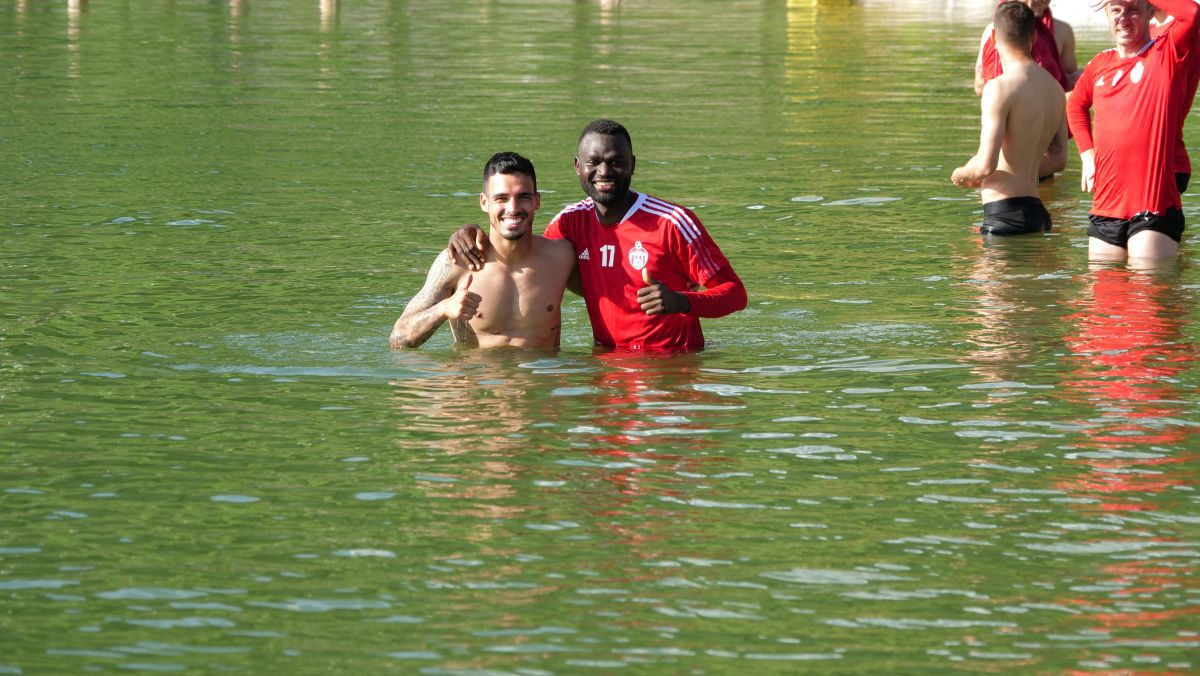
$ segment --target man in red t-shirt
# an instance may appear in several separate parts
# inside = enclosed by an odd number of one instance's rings
[[[1105,10],[1116,46],[1093,57],[1076,84],[1067,106],[1068,122],[1081,156],[1083,189],[1094,193],[1089,230],[1089,254],[1096,259],[1157,258],[1177,255],[1184,227],[1180,196],[1174,177],[1174,156],[1180,125],[1182,101],[1187,95],[1190,65],[1197,42],[1197,4],[1191,0],[1156,0],[1156,5],[1175,17],[1175,25],[1156,40],[1151,37],[1149,27],[1153,11],[1146,0],[1108,0]]]
[[[575,249],[582,294],[586,302],[596,345],[628,350],[672,351],[699,350],[705,346],[700,324],[701,317],[720,317],[745,308],[748,299],[745,286],[692,210],[630,189],[636,161],[628,131],[619,123],[602,119],[590,123],[581,134],[573,164],[587,199],[563,209],[551,222],[543,236],[568,239]],[[482,238],[473,235],[471,226],[464,226],[451,238],[450,249],[472,268],[482,248]]]

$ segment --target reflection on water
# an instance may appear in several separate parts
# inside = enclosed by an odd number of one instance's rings
[[[1123,268],[1095,267],[1087,277],[1085,295],[1076,313],[1068,317],[1072,329],[1066,340],[1071,347],[1074,369],[1066,383],[1073,397],[1092,408],[1086,442],[1079,445],[1078,463],[1090,471],[1072,485],[1073,490],[1103,498],[1102,509],[1117,511],[1157,509],[1143,500],[1146,496],[1195,483],[1195,424],[1187,420],[1192,407],[1179,381],[1200,356],[1197,346],[1182,333],[1190,321],[1194,300],[1181,290],[1177,273],[1148,274]]]
[[[972,288],[978,294],[972,309],[974,327],[968,334],[972,349],[968,356],[986,382],[1019,381],[1021,371],[1036,365],[1034,360],[1045,351],[1047,340],[1053,340],[1042,327],[1047,311],[1061,304],[1064,284],[1070,278],[1063,273],[1066,262],[1060,242],[1044,237],[1028,237],[998,238],[977,236],[970,239],[969,251],[958,260]]]
[[[0,136],[4,215],[0,301],[0,491],[5,521],[0,577],[6,619],[0,672],[328,670],[365,673],[846,671],[852,672],[1196,670],[1197,447],[1196,266],[1156,275],[1086,267],[1086,202],[1071,175],[1040,187],[1057,227],[1048,237],[982,240],[963,227],[980,209],[945,179],[978,140],[978,105],[969,88],[975,49],[993,3],[801,0],[709,6],[694,2],[441,2],[272,0],[18,3],[15,15],[0,13]],[[583,123],[602,114],[626,121],[637,136],[639,186],[695,207],[753,292],[748,310],[705,324],[710,350],[676,357],[593,351],[582,301],[567,300],[562,351],[455,351],[443,331],[421,351],[389,353],[386,332],[455,224],[478,218],[478,167],[491,151],[514,147],[536,161],[547,210],[580,198],[569,155]]]

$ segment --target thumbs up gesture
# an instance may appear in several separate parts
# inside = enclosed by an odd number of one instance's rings
[[[674,313],[687,313],[690,309],[690,304],[686,297],[671,290],[668,286],[657,280],[652,278],[647,268],[642,268],[642,281],[646,285],[637,291],[637,300],[642,310],[649,316]]]
[[[468,274],[464,282],[451,297],[441,302],[444,316],[449,320],[468,320],[476,315],[482,297],[470,291],[473,278],[473,274]]]

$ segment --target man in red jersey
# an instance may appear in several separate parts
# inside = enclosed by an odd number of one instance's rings
[[[1187,95],[1190,64],[1197,41],[1197,4],[1192,0],[1156,0],[1157,6],[1175,17],[1173,27],[1156,40],[1151,37],[1149,28],[1153,10],[1146,0],[1109,0],[1104,8],[1116,46],[1093,57],[1078,82],[1067,104],[1068,122],[1080,152],[1082,167],[1082,189],[1094,193],[1089,230],[1089,254],[1096,259],[1151,259],[1177,255],[1184,227],[1180,196],[1174,175],[1174,153],[1179,132],[1182,101]]]
[[[582,290],[597,345],[629,350],[672,351],[700,350],[705,346],[700,324],[701,317],[720,317],[745,308],[747,301],[746,289],[732,267],[693,212],[681,206],[629,189],[636,163],[628,130],[614,121],[601,119],[587,125],[579,138],[574,166],[587,199],[565,208],[551,222],[544,235],[549,239],[566,238],[574,246]],[[474,268],[484,247],[479,231],[472,233],[473,226],[463,226],[451,239],[450,250]]]
[[[1183,127],[1195,97],[1198,82],[1200,82],[1200,49],[1196,52],[1190,62],[1192,66],[1188,76],[1188,86],[1186,95],[1180,100],[1181,110],[1179,121],[1179,129],[1174,154],[1174,173],[1178,190],[1181,194],[1186,190],[1190,182],[1191,170],[1190,158],[1187,152],[1183,136]],[[1174,17],[1159,8],[1151,22],[1151,38],[1158,39],[1174,26]]]

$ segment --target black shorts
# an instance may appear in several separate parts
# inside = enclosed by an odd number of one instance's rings
[[[1190,173],[1186,173],[1176,172],[1175,177],[1176,185],[1179,193],[1182,194],[1186,191],[1190,182]]]
[[[1004,199],[984,204],[984,219],[979,229],[979,233],[1002,236],[1046,232],[1051,230],[1052,225],[1050,216],[1039,198],[1031,196],[1024,196]]]
[[[1129,238],[1141,231],[1155,231],[1166,235],[1179,244],[1184,230],[1184,218],[1181,210],[1171,207],[1162,216],[1148,211],[1141,212],[1130,219],[1123,219],[1093,215],[1089,216],[1090,223],[1087,235],[1117,247],[1126,248]]]

